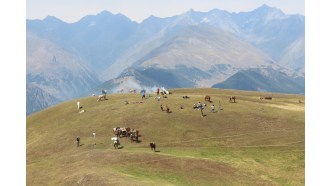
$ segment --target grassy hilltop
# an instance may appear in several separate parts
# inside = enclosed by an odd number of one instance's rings
[[[159,102],[155,100],[155,94],[141,103],[133,103],[141,100],[140,94],[119,94],[107,95],[108,100],[97,102],[95,97],[87,97],[78,99],[86,112],[79,114],[75,100],[69,101],[31,115],[27,117],[27,185],[179,185],[304,185],[305,179],[305,96],[297,95],[254,92],[214,89],[174,89],[172,94]],[[120,139],[122,149],[114,149],[111,143],[113,128],[118,126],[134,128],[140,131],[140,143],[132,143],[126,138]],[[193,104],[199,101],[204,102],[204,95],[210,95],[218,113],[210,113],[210,104],[203,110],[206,116],[202,118],[200,112],[192,108]],[[161,103],[170,107],[172,113],[161,112],[160,107]],[[158,153],[151,151],[149,145],[153,141],[157,144]],[[228,103],[229,96],[236,96],[237,103]],[[81,139],[81,146],[77,148],[75,139],[78,134]],[[272,96],[274,100],[260,100],[259,96]],[[96,132],[96,146],[93,145],[92,132]],[[218,104],[219,100],[223,110],[218,111]],[[183,99],[182,95],[188,95],[191,99]],[[129,104],[125,105],[124,100],[128,100]],[[180,109],[181,104],[185,109]]]

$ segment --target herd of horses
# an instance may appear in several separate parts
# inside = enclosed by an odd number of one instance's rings
[[[236,97],[234,96],[230,96],[229,98],[229,102],[232,103],[236,103]],[[209,95],[206,95],[204,99],[204,100],[210,102],[208,103],[212,103],[211,98]]]
[[[125,137],[129,138],[131,142],[135,142],[138,143],[139,141],[138,139],[140,135],[138,130],[132,129],[128,127],[115,127],[117,128],[113,128],[113,130],[115,137],[112,138],[114,147],[116,150],[120,144],[119,142],[119,138]],[[98,96],[98,100],[96,101],[105,100],[106,100],[106,94],[103,94]],[[236,97],[234,96],[230,96],[229,98],[229,102],[232,103],[236,103]],[[150,145],[151,150],[156,151],[156,145],[153,141]],[[211,98],[209,95],[206,95],[204,99],[204,100],[210,102],[208,103],[212,103]],[[272,100],[272,97],[268,96],[264,97],[260,97],[260,100],[265,99]],[[183,99],[189,99],[189,97],[187,96],[183,96]]]
[[[236,97],[234,96],[230,96],[229,98],[229,102],[232,103],[236,103]],[[212,103],[211,98],[210,96],[206,95],[204,99],[206,100],[204,101],[207,101],[211,103]],[[264,97],[260,97],[260,100],[266,99],[267,100],[272,100],[272,97],[270,96],[266,96]],[[183,97],[185,99],[188,97]]]
[[[137,143],[139,142],[138,137],[140,136],[139,134],[139,130],[132,129],[128,127],[117,127],[113,129],[113,131],[115,136],[113,138],[112,136],[113,145],[115,149],[119,149],[119,145],[120,145],[119,139],[123,137],[128,137],[131,141],[131,142],[135,141]],[[155,152],[159,152],[160,151],[156,151],[156,147],[156,143],[152,142],[150,145],[151,150],[155,151]]]
[[[127,128],[123,127],[117,127],[113,129],[114,134],[117,138],[126,137],[130,139],[132,143],[133,142],[139,142],[138,137],[139,139],[139,130],[132,129],[128,127]]]

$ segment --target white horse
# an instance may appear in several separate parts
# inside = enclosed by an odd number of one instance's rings
[[[113,143],[113,146],[114,144],[115,149],[118,149],[118,147],[120,143],[119,144],[119,139],[116,137],[112,137],[111,141],[112,139]]]
[[[97,101],[101,101],[102,99],[105,100],[105,94],[101,94],[103,95],[99,95]]]

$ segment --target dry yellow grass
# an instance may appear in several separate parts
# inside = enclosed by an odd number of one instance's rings
[[[267,93],[213,89],[172,89],[173,94],[159,102],[154,99],[156,95],[140,103],[134,103],[142,101],[139,94],[120,94],[108,95],[108,100],[97,102],[95,97],[88,97],[79,99],[86,112],[80,114],[76,107],[76,100],[69,101],[40,112],[30,115],[27,119],[27,185],[303,185],[305,178],[305,142],[305,127],[304,104],[297,102],[304,99],[303,95],[271,94],[274,99],[270,101],[260,100],[258,96],[265,96],[271,93]],[[110,139],[113,135],[112,129],[118,126],[139,129],[141,134],[140,143],[132,143],[126,138],[121,139],[122,149],[114,149]],[[207,116],[202,118],[199,111],[192,109],[192,104],[203,100],[205,95],[210,95],[217,109],[219,101],[223,110],[211,114],[209,103],[203,113]],[[173,112],[169,114],[160,110],[160,103],[169,106]],[[156,141],[158,152],[152,152],[148,144],[152,141]],[[82,147],[76,148],[75,138],[78,134],[81,138]],[[235,95],[238,103],[229,103],[227,98],[231,95]],[[96,147],[92,137],[92,132],[96,132]],[[189,95],[189,99],[182,99],[182,95]],[[128,105],[123,104],[125,100],[129,101]],[[181,104],[185,109],[180,109]]]

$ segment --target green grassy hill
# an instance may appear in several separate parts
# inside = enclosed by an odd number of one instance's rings
[[[80,114],[77,108],[76,100],[69,101],[31,115],[27,119],[27,185],[182,185],[304,185],[305,179],[305,113],[304,96],[298,95],[280,94],[214,89],[174,89],[173,94],[159,102],[154,99],[155,95],[138,104],[141,100],[140,94],[118,94],[108,95],[108,100],[97,102],[95,97],[86,97],[79,100],[86,112]],[[134,128],[140,131],[140,143],[132,143],[126,138],[121,138],[122,149],[114,149],[111,143],[113,128],[118,126]],[[205,117],[201,117],[201,113],[192,108],[193,104],[204,100],[204,95],[210,95],[215,104],[217,112],[211,113],[209,103],[204,111]],[[170,107],[172,113],[161,112],[160,107],[161,103]],[[152,152],[148,144],[153,141],[156,143],[158,152]],[[236,96],[237,103],[228,103],[229,96]],[[76,135],[81,137],[81,147],[76,147]],[[260,100],[259,96],[272,96],[274,100]],[[92,132],[96,133],[96,143],[95,147],[92,136]],[[183,99],[182,95],[188,95],[191,99]],[[220,100],[222,110],[218,111],[218,104]],[[124,100],[128,100],[129,104],[125,105]],[[181,104],[185,109],[180,109]]]

